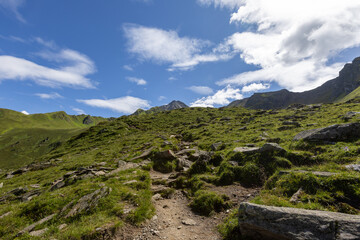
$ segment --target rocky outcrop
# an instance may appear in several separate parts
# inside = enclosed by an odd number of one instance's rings
[[[265,206],[249,203],[241,203],[239,210],[239,224],[241,235],[246,239],[269,239],[288,240],[292,239],[299,240],[303,240],[307,239],[316,240],[337,239],[341,240],[360,239],[360,216],[332,212],[308,210],[292,208]]]
[[[348,141],[360,138],[360,123],[349,123],[347,124],[338,124],[323,128],[314,129],[301,132],[295,136],[293,140],[298,141],[296,140],[313,141]]]
[[[101,199],[108,195],[111,191],[111,188],[105,187],[102,188],[97,190],[90,194],[86,195],[79,199],[77,203],[70,210],[65,217],[66,218],[73,217],[84,212],[90,211],[96,207]]]
[[[259,147],[238,147],[233,150],[235,152],[243,153],[246,154],[250,154],[268,152],[278,152],[285,153],[286,151],[286,150],[282,148],[279,144],[275,143],[265,143],[261,148]]]
[[[56,214],[51,214],[53,215],[50,215],[44,218],[37,222],[32,224],[25,228],[17,234],[17,238],[18,237],[24,234],[25,233],[26,233],[30,232],[36,228],[34,227],[38,227],[37,226],[49,221],[54,218]]]

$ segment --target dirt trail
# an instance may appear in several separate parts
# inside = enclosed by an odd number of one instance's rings
[[[158,195],[153,198],[153,203],[156,209],[156,215],[150,220],[143,224],[139,229],[132,226],[126,226],[116,239],[133,240],[155,240],[159,239],[176,240],[217,240],[221,238],[217,230],[217,225],[221,223],[228,216],[228,211],[216,214],[209,217],[200,216],[192,212],[188,205],[189,201],[181,190],[177,190],[169,199],[157,198]],[[209,188],[209,190],[228,195],[236,207],[241,201],[247,200],[257,194],[258,190],[256,189],[248,189],[238,185],[232,185],[230,186]],[[151,171],[151,178],[158,180],[160,179],[167,180],[170,174],[162,174],[157,172]],[[158,188],[159,184],[153,187]]]

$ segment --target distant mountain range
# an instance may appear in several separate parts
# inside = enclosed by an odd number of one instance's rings
[[[262,93],[256,93],[250,97],[245,99],[235,101],[229,104],[228,107],[237,107],[239,106],[251,109],[274,109],[285,108],[292,104],[312,104],[325,103],[338,102],[345,98],[360,86],[360,57],[354,59],[352,63],[347,63],[340,72],[338,77],[327,82],[315,89],[299,93],[291,92],[285,89],[279,91]],[[356,94],[351,94],[355,96]]]
[[[155,107],[151,108],[148,110],[139,109],[131,115],[139,115],[147,113],[150,113],[159,112],[173,110],[183,108],[188,108],[188,106],[184,103],[183,102],[174,100],[175,101],[170,102],[169,104]]]

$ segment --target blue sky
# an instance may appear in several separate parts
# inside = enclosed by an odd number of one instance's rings
[[[229,104],[232,100],[241,99],[259,91],[270,91],[285,88],[294,91],[309,90],[336,76],[343,65],[359,55],[360,33],[360,4],[353,0],[334,1],[286,0],[119,0],[97,1],[93,0],[61,1],[37,0],[0,0],[0,107],[31,113],[65,111],[70,114],[88,114],[109,117],[132,113],[138,108],[145,108],[166,104],[172,100],[180,100],[191,106],[217,107]]]

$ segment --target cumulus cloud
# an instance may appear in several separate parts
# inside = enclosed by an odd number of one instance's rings
[[[130,82],[136,83],[138,85],[146,85],[147,83],[147,81],[143,79],[140,78],[130,77],[125,78]]]
[[[319,0],[315,1],[309,0],[240,0],[236,1],[226,0],[198,0],[199,3],[231,8],[237,7],[235,12],[231,15],[230,22],[255,26],[255,29],[233,34],[225,42],[225,46],[230,46],[236,51],[240,53],[240,57],[248,64],[259,66],[260,70],[239,74],[219,81],[218,85],[244,85],[252,82],[269,81],[275,81],[281,86],[294,91],[304,91],[318,86],[330,79],[337,76],[338,72],[345,63],[339,62],[329,65],[328,60],[344,50],[360,46],[360,17],[358,13],[360,9],[360,2],[351,0],[338,1],[334,0]]]
[[[203,95],[208,95],[213,93],[213,89],[209,88],[211,87],[203,86],[193,86],[186,88],[196,93]]]
[[[19,12],[19,10],[18,10],[25,2],[25,0],[0,0],[0,10],[1,8],[8,11],[9,11],[13,14],[14,14],[17,19],[21,22],[26,23],[26,21]]]
[[[36,84],[55,88],[60,87],[89,88],[94,88],[94,84],[90,80],[87,75],[94,73],[96,69],[95,65],[91,59],[85,55],[74,50],[68,49],[62,49],[56,52],[52,51],[43,51],[37,55],[51,62],[55,62],[55,64],[59,66],[57,68],[47,67],[25,59],[6,55],[0,55],[0,82],[4,80],[30,80],[36,83]]]
[[[267,89],[271,87],[270,86],[269,84],[255,83],[253,83],[249,85],[243,87],[241,91],[242,92],[246,93],[247,92],[254,92]]]
[[[204,40],[194,38],[180,37],[177,32],[171,30],[167,31],[162,29],[146,27],[132,24],[125,24],[124,29],[125,35],[128,41],[128,51],[134,54],[143,60],[148,60],[153,61],[159,64],[170,64],[168,71],[181,70],[189,70],[201,63],[222,61],[227,60],[233,57],[232,54],[221,52],[217,52],[215,48],[209,50],[211,42]]]
[[[243,99],[243,95],[240,93],[240,89],[232,88],[231,86],[227,86],[227,87],[223,89],[218,91],[213,95],[201,98],[190,104],[192,108],[193,107],[214,107],[214,105],[226,105],[230,103],[231,101],[236,100]]]
[[[85,111],[79,108],[73,108],[71,109],[79,115],[86,115]]]
[[[40,93],[34,94],[37,96],[43,99],[52,99],[63,98],[63,96],[55,92],[51,93]]]
[[[100,99],[78,100],[77,101],[93,107],[97,107],[102,108],[109,109],[113,111],[121,113],[130,114],[136,111],[137,109],[142,108],[149,108],[150,106],[149,102],[146,100],[130,96],[124,96],[126,97],[122,97],[113,99],[105,99],[107,100]]]
[[[20,112],[24,114],[26,115],[30,115],[29,114],[27,111],[24,110]]]

